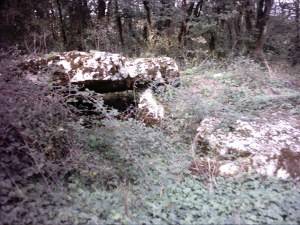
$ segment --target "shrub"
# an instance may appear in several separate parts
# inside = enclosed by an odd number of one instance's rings
[[[31,185],[34,184],[36,192],[47,192],[52,190],[61,185],[63,178],[76,165],[71,163],[71,161],[76,161],[76,153],[80,147],[76,131],[69,123],[72,118],[72,114],[64,104],[62,99],[54,94],[49,92],[48,88],[35,85],[30,82],[20,79],[14,79],[10,81],[5,81],[0,79],[0,161],[0,175],[1,179],[0,186],[0,194],[6,210],[4,215],[0,217],[4,224],[22,224],[22,217],[17,217],[15,214],[19,209],[22,216],[26,210],[27,204],[26,199],[29,199],[29,194],[32,189]]]

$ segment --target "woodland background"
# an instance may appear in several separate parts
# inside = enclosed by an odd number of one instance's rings
[[[299,24],[299,0],[288,1],[280,0],[201,0],[197,1],[189,0],[57,0],[26,1],[10,0],[3,0],[0,4],[1,17],[0,21],[1,43],[10,44],[17,44],[30,53],[73,50],[86,50],[90,49],[113,52],[121,52],[133,56],[139,56],[144,54],[167,55],[174,57],[183,63],[189,58],[202,60],[209,53],[219,57],[224,57],[230,54],[239,55],[253,54],[260,55],[263,49],[272,54],[279,57],[288,58],[294,65],[299,59],[299,36],[300,31]]]

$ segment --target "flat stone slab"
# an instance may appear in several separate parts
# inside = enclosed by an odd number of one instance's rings
[[[68,83],[81,84],[90,89],[100,92],[111,92],[129,90],[152,82],[170,84],[178,83],[180,74],[179,69],[174,59],[168,57],[146,58],[126,58],[120,54],[96,51],[85,52],[75,51],[70,51],[72,52],[53,53],[40,57],[35,57],[24,61],[20,66],[23,71],[27,72],[28,79],[36,82],[45,80],[45,74],[49,76],[47,81],[51,80],[57,83],[65,85]]]

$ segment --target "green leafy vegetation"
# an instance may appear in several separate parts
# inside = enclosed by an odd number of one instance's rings
[[[214,116],[222,118],[224,129],[230,129],[231,124],[237,119],[275,110],[283,109],[299,115],[299,91],[294,87],[281,80],[268,77],[268,72],[249,59],[241,58],[230,62],[220,63],[210,62],[185,70],[182,79],[182,85],[178,88],[168,87],[157,95],[166,108],[166,119],[158,126],[150,127],[135,119],[120,120],[116,111],[109,110],[105,107],[101,96],[89,91],[85,93],[72,86],[72,97],[64,89],[46,90],[42,91],[24,82],[15,83],[11,81],[2,85],[2,103],[2,123],[8,122],[1,140],[7,154],[15,154],[14,161],[6,161],[7,155],[1,159],[2,175],[6,180],[1,183],[1,195],[4,200],[1,215],[3,224],[152,224],[296,224],[300,222],[300,199],[299,184],[291,180],[284,181],[251,174],[241,174],[235,177],[214,177],[207,179],[209,175],[195,176],[189,169],[193,159],[190,149],[191,143],[198,125],[205,117]],[[90,107],[75,109],[73,105],[87,103]],[[13,126],[20,136],[11,133],[9,126]],[[18,88],[15,95],[5,94]],[[20,158],[19,150],[27,157]],[[31,101],[38,101],[42,103],[32,105]],[[11,166],[20,167],[20,170],[13,170]],[[86,114],[90,109],[94,110],[91,115]],[[54,98],[45,97],[51,93]],[[277,93],[268,91],[273,88]],[[13,114],[6,113],[9,109]]]
[[[245,0],[241,1],[225,0],[82,0],[78,1],[50,0],[1,0],[0,8],[0,225],[143,225],[254,224],[300,224],[299,141],[300,99],[300,0]],[[247,163],[252,160],[252,153],[229,149],[228,155],[222,155],[218,152],[222,143],[212,147],[209,139],[199,138],[199,126],[210,119],[221,121],[208,135],[231,136],[236,130],[237,121],[261,121],[252,133],[258,132],[261,126],[267,127],[263,136],[287,145],[280,149],[280,155],[272,155],[265,160],[278,171],[284,169],[291,174],[290,178],[284,179],[260,175],[250,168],[223,176],[219,170],[221,163]],[[139,112],[140,96],[148,90],[156,105],[160,105],[165,118],[148,121],[143,113],[150,115],[146,107]],[[285,129],[284,124],[272,133],[267,125],[290,118],[292,129]],[[145,59],[145,57],[163,57],[168,60]],[[262,152],[269,151],[260,146]],[[289,166],[285,158],[294,165]],[[297,151],[291,151],[292,144]]]

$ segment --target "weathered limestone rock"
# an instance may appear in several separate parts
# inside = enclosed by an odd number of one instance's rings
[[[233,163],[219,166],[220,174],[226,175],[244,171],[254,171],[263,175],[272,176],[285,179],[289,177],[296,178],[300,178],[300,118],[295,116],[283,116],[279,114],[275,114],[264,118],[258,118],[251,121],[241,120],[237,120],[233,127],[233,131],[226,131],[220,126],[221,122],[218,118],[205,118],[198,129],[198,137],[199,144],[204,143],[212,150],[218,153],[220,158],[228,161],[229,158],[233,158]]]
[[[143,92],[142,91],[141,95],[139,99],[138,110],[138,118],[143,121],[147,124],[156,124],[160,122],[164,117],[164,109],[163,105],[159,103],[155,97],[150,87]]]
[[[61,84],[72,83],[81,84],[90,89],[100,92],[111,92],[129,90],[144,84],[148,84],[149,82],[168,83],[174,83],[178,82],[179,76],[179,70],[176,62],[172,59],[167,57],[149,58],[127,58],[119,54],[96,51],[85,52],[75,51],[59,53],[53,53],[44,57],[30,59],[21,65],[23,70],[29,71],[31,80],[37,80],[46,70],[51,75],[53,80]]]

